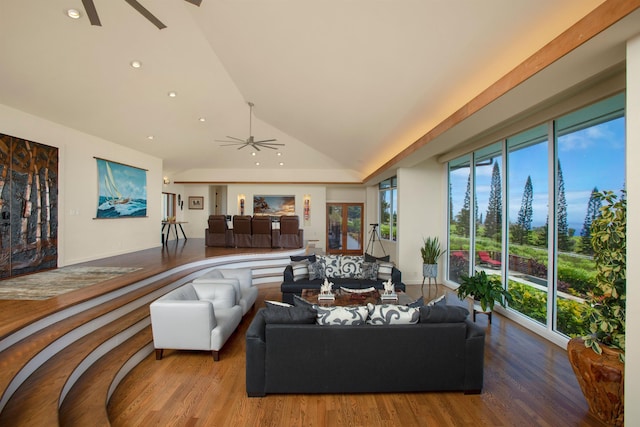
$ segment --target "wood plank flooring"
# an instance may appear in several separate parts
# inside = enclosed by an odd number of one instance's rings
[[[113,426],[340,426],[602,426],[600,422],[591,416],[567,359],[566,351],[542,339],[509,320],[495,313],[492,326],[488,326],[486,316],[478,316],[478,321],[487,331],[484,390],[481,395],[465,395],[461,393],[413,393],[310,395],[268,395],[263,398],[247,398],[245,390],[245,348],[244,335],[252,317],[252,312],[243,319],[239,328],[222,349],[220,361],[214,363],[207,352],[165,351],[165,357],[159,362],[150,356],[134,369],[116,390],[107,408]],[[263,306],[265,299],[280,299],[279,284],[261,285],[257,307]],[[420,295],[420,286],[408,285],[408,291],[415,295]],[[430,298],[435,297],[436,291],[432,287]],[[438,285],[438,294],[446,288]],[[415,375],[428,375],[427,371]]]

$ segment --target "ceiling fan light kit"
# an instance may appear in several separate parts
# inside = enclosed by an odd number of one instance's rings
[[[249,137],[245,140],[231,136],[226,136],[230,140],[215,140],[218,142],[225,142],[220,146],[237,146],[239,150],[248,146],[251,147],[257,151],[261,151],[261,148],[266,148],[274,150],[277,150],[277,146],[283,146],[286,144],[280,143],[275,143],[276,139],[275,138],[256,141],[252,133],[252,112],[254,105],[252,102],[247,102],[250,108],[249,113]]]

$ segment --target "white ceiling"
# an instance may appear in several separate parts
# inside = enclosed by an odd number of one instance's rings
[[[138,0],[168,27],[160,31],[123,0],[94,0],[103,27],[91,26],[80,0],[2,0],[0,4],[0,103],[162,158],[166,175],[196,169],[252,169],[257,158],[266,174],[307,168],[348,170],[357,179],[363,179],[597,6],[603,0],[321,0],[203,0],[199,8],[183,0]],[[253,135],[258,139],[276,138],[285,145],[279,158],[270,150],[263,150],[254,158],[248,148],[222,147],[213,140],[249,136],[247,100],[254,103]],[[72,20],[64,12],[71,7],[81,11],[82,19]],[[142,61],[141,69],[129,67],[132,60]],[[168,98],[169,91],[177,91],[177,98]]]

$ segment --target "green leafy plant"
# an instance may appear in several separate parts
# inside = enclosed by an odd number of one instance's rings
[[[420,250],[424,265],[425,264],[437,264],[437,260],[447,251],[442,249],[439,241],[438,237],[428,237],[423,239],[423,245]]]
[[[593,220],[591,227],[591,240],[597,272],[596,277],[596,285],[588,293],[587,301],[588,307],[585,313],[588,320],[590,335],[583,337],[586,347],[590,347],[598,354],[602,353],[601,343],[621,350],[620,358],[624,363],[626,308],[626,192],[619,198],[611,191],[605,191],[598,194],[604,203],[597,218]]]
[[[463,275],[459,286],[457,289],[457,293],[460,299],[464,299],[468,296],[472,296],[476,300],[480,302],[482,310],[486,311],[492,309],[497,301],[502,307],[506,307],[505,302],[511,303],[513,299],[512,295],[503,286],[499,275],[487,275],[483,269],[475,273],[473,276]]]

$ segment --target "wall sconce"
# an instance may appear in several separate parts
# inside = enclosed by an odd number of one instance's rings
[[[244,194],[240,194],[238,195],[239,209],[240,215],[244,215],[245,213],[245,196]]]
[[[308,193],[303,196],[303,214],[305,222],[310,220],[310,203],[311,197]]]
[[[167,185],[170,184],[170,181],[168,177],[164,177],[163,179],[163,183]]]

